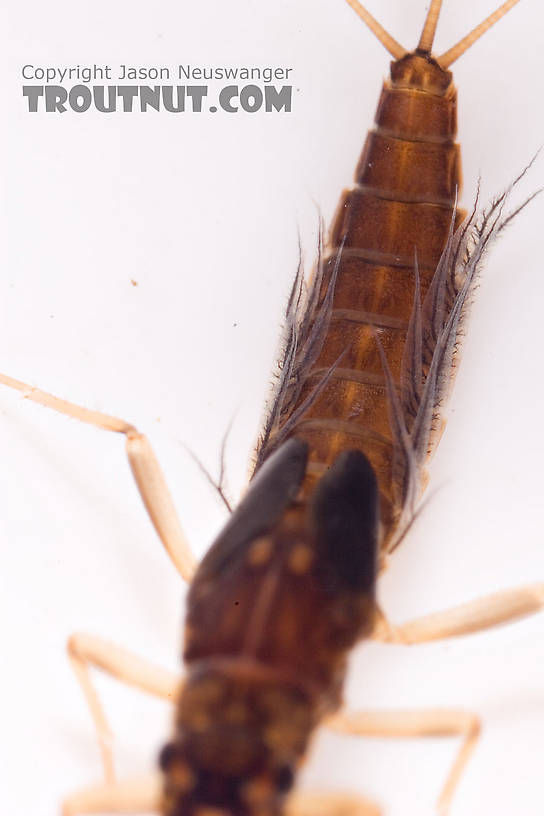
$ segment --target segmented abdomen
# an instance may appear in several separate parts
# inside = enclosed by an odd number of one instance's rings
[[[452,83],[441,95],[388,82],[383,87],[373,130],[369,133],[356,171],[354,188],[344,193],[330,232],[328,253],[323,262],[312,318],[314,338],[311,325],[301,328],[293,342],[299,347],[291,353],[299,359],[299,365],[291,366],[289,385],[284,384],[280,412],[266,430],[279,439],[295,435],[310,442],[311,459],[304,489],[308,492],[342,449],[361,449],[371,461],[379,482],[385,545],[398,521],[404,500],[393,429],[385,375],[375,334],[381,343],[396,387],[400,393],[401,370],[408,326],[414,303],[416,254],[423,299],[448,238],[461,180],[459,147],[454,141],[456,130],[456,93]],[[326,310],[326,328],[319,339],[317,325]],[[455,225],[461,220],[462,212],[456,211]]]

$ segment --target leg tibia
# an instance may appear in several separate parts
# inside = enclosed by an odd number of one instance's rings
[[[476,744],[480,731],[479,719],[474,715],[467,712],[444,709],[409,711],[341,712],[330,718],[325,725],[331,729],[340,733],[360,736],[381,737],[444,737],[461,736],[463,740],[440,796],[438,807],[441,816],[446,816],[457,785],[466,764]]]
[[[103,413],[91,410],[59,398],[0,373],[0,383],[23,393],[26,399],[35,402],[67,416],[107,431],[124,434],[126,438],[126,449],[132,471],[144,504],[160,539],[178,571],[189,582],[195,570],[195,560],[183,533],[173,502],[160,466],[146,437],[125,421]]]
[[[499,592],[445,611],[425,616],[401,625],[390,624],[383,615],[379,615],[372,639],[388,643],[409,645],[468,634],[481,631],[514,621],[539,612],[544,606],[544,584],[534,584]]]
[[[172,701],[176,699],[180,683],[179,677],[168,671],[154,665],[125,650],[99,638],[83,634],[75,634],[68,640],[68,651],[70,660],[86,699],[95,725],[102,757],[106,781],[111,783],[114,778],[111,732],[96,690],[90,678],[89,667],[94,666],[103,670],[122,682],[140,689],[156,696]]]

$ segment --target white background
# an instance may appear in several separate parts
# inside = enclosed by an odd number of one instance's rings
[[[183,447],[187,446],[215,473],[221,438],[234,417],[227,456],[233,494],[241,490],[275,360],[282,310],[297,262],[297,226],[311,267],[316,240],[317,206],[329,223],[342,188],[349,184],[390,58],[342,0],[159,2],[62,2],[19,4],[11,0],[11,33],[3,45],[4,208],[0,289],[0,370],[66,398],[126,418],[148,433],[166,473],[186,531],[197,553],[203,553],[224,519],[222,508]],[[183,589],[141,507],[126,464],[121,439],[52,414],[3,389],[0,394],[2,574],[1,748],[2,808],[14,816],[55,814],[64,793],[100,780],[99,757],[88,713],[64,655],[64,643],[71,630],[85,630],[104,636],[168,666],[179,665]],[[433,498],[380,585],[380,599],[394,620],[402,621],[507,586],[544,579],[542,516],[543,406],[541,334],[543,200],[534,202],[490,255],[478,296],[450,409],[448,428],[432,467]],[[410,649],[365,646],[355,652],[347,690],[348,704],[363,707],[449,706],[478,711],[484,720],[484,735],[455,798],[452,816],[541,814],[544,741],[544,615],[485,635]],[[294,104],[291,114],[30,114],[25,110],[20,69],[26,63],[47,66],[102,64],[174,65],[293,66]],[[526,0],[453,67],[459,89],[466,204],[471,203],[478,173],[483,177],[484,201],[507,184],[544,141],[541,86],[543,14],[540,4]],[[380,801],[389,816],[429,816],[457,746],[456,740],[383,741],[321,736],[303,775],[302,785],[359,790]],[[116,755],[121,776],[148,770],[168,732],[169,712],[160,704],[101,677],[97,678],[117,738]],[[368,6],[404,45],[414,46],[426,9],[422,0],[369,0]],[[492,0],[448,0],[438,29],[437,52],[445,51],[494,8]],[[520,198],[544,183],[542,158],[519,190]]]

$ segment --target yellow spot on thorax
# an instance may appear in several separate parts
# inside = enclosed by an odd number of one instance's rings
[[[303,574],[308,571],[312,563],[314,555],[310,547],[304,544],[296,544],[289,554],[287,563],[289,570],[296,574]]]
[[[260,537],[255,540],[249,549],[248,554],[248,561],[251,566],[260,566],[266,563],[270,559],[272,552],[272,542],[270,538],[264,537]]]

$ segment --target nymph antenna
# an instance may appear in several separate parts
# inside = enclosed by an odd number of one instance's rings
[[[446,52],[436,59],[442,68],[447,68],[463,54],[490,28],[520,1],[518,0],[506,0],[499,8],[477,26],[467,35],[455,45]]]
[[[407,50],[395,40],[357,0],[346,0],[350,6],[365,23],[376,37],[395,59],[399,59],[407,53]]]

